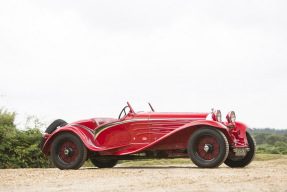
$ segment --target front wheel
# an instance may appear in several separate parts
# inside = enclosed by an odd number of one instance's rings
[[[87,148],[79,138],[79,137],[72,133],[67,133],[67,132],[57,136],[54,140],[51,147],[51,154],[52,160],[56,167],[60,169],[77,169],[81,167],[87,158]]]
[[[90,159],[90,160],[93,164],[95,166],[99,168],[110,168],[114,167],[117,163],[119,161],[116,159]]]
[[[249,134],[251,133],[246,132],[246,135],[250,150],[244,157],[237,157],[231,152],[224,163],[230,167],[244,167],[251,163],[256,153],[256,144],[255,139]]]
[[[191,135],[190,139],[189,139],[187,148],[189,156],[193,162],[193,163],[202,168],[214,168],[219,166],[224,162],[227,157],[229,149],[228,141],[227,140],[224,134],[216,129],[212,128],[201,128]]]

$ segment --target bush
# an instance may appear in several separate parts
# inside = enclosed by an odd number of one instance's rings
[[[266,140],[266,137],[271,134],[265,133],[258,133],[254,135],[254,137],[256,141],[257,145],[263,144]]]
[[[258,131],[257,129],[257,133],[256,133],[253,135],[256,141],[257,145],[257,153],[276,154],[287,154],[287,135],[286,133],[279,135],[281,134],[267,133],[258,133]]]
[[[287,143],[281,141],[277,141],[275,145],[275,146],[281,154],[287,154]]]
[[[41,135],[40,126],[41,124],[37,118],[33,117],[27,117],[26,130],[18,130],[14,123],[15,113],[11,113],[6,111],[7,110],[0,109],[0,168],[33,168],[48,167],[52,165],[51,160],[43,155],[42,151],[38,146],[41,140]],[[30,122],[33,121],[33,123]]]
[[[257,148],[257,153],[267,153],[268,152],[268,148],[269,150],[271,146],[272,147],[271,145],[267,144],[260,144],[262,145],[258,145]]]

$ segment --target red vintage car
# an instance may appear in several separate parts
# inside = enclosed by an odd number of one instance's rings
[[[88,158],[97,168],[110,168],[115,166],[119,160],[124,160],[172,158],[190,158],[194,164],[202,168],[214,168],[220,166],[223,162],[230,167],[243,167],[248,165],[254,158],[256,151],[256,142],[247,130],[248,128],[245,124],[235,121],[236,117],[233,111],[229,112],[226,117],[227,121],[222,122],[221,110],[214,110],[210,113],[179,113],[155,112],[150,104],[147,102],[148,109],[144,111],[134,108],[127,101],[127,105],[122,110],[118,118],[94,118],[75,122],[68,124],[64,121],[60,119],[53,122],[47,129],[43,136],[41,144],[42,151],[46,155],[51,155],[52,160],[56,167],[60,169],[79,169]]]

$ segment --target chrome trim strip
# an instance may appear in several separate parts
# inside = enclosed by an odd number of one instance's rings
[[[122,124],[122,122],[116,122],[114,123],[108,124],[98,128],[98,129],[95,130],[95,140],[97,136],[103,131],[107,129],[116,125]]]
[[[100,133],[107,129],[112,127],[116,125],[123,124],[131,122],[142,121],[165,121],[182,120],[204,120],[204,118],[175,118],[171,119],[136,119],[126,120],[118,122],[116,122],[104,125],[101,127],[100,127],[93,132],[95,132],[95,136],[94,138],[96,139]]]
[[[95,134],[95,131],[85,126],[78,124],[72,124],[71,126],[81,127],[89,131],[93,134]]]

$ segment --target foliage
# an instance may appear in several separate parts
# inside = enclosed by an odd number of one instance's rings
[[[31,167],[35,168],[42,167],[48,167],[52,164],[49,158],[45,157],[38,146],[41,139],[41,135],[40,128],[42,125],[39,120],[35,117],[31,116],[27,118],[26,126],[26,130],[21,130],[17,129],[14,123],[15,116],[16,114],[0,108],[0,168],[27,168]]]
[[[252,132],[253,134],[260,133],[266,133],[275,134],[282,135],[286,134],[287,136],[287,129],[276,129],[266,128],[262,129],[258,128],[254,128]]]
[[[256,129],[254,133],[253,131],[252,134],[254,137],[256,141],[257,145],[257,153],[272,154],[287,154],[287,130],[281,130],[267,129],[263,129],[262,128],[261,133],[259,129]]]
[[[39,119],[34,116],[27,117],[27,119],[24,130],[17,129],[14,122],[16,114],[15,112],[10,112],[0,107],[0,168],[35,168],[54,167],[49,157],[45,157],[38,145],[41,140],[41,129],[44,125]],[[278,130],[266,128],[267,129],[255,129],[251,133],[254,137],[257,143],[257,153],[264,154],[261,159],[272,158],[267,155],[270,154],[278,154],[278,157],[283,154],[287,154],[287,130]],[[180,160],[176,159],[174,160],[162,160],[158,161],[152,160],[135,161],[133,165],[143,165],[148,164],[149,166],[152,161],[158,164],[181,164],[190,163],[189,159]],[[120,162],[126,165],[130,165],[131,161],[122,161]],[[86,166],[92,166],[91,163],[87,162]]]

